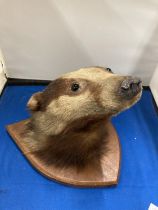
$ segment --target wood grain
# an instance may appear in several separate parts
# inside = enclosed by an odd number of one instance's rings
[[[54,166],[49,166],[45,165],[38,159],[33,155],[29,153],[28,148],[24,145],[23,141],[24,137],[26,120],[6,126],[7,130],[14,141],[29,161],[39,172],[48,178],[65,184],[83,187],[99,187],[113,185],[117,185],[118,181],[120,166],[120,146],[118,138],[116,131],[113,126],[110,122],[106,126],[106,130],[108,127],[108,133],[109,133],[107,142],[108,151],[105,152],[100,163],[94,163],[85,167],[84,169],[80,170],[77,168],[58,168]]]

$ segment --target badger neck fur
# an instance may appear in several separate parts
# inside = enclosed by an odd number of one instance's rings
[[[51,82],[46,89],[42,92],[35,93],[28,102],[28,108],[31,110],[32,116],[27,124],[27,133],[24,140],[28,147],[30,152],[36,156],[47,165],[54,165],[58,167],[75,167],[82,168],[94,163],[100,161],[103,153],[108,152],[106,137],[108,134],[106,127],[108,119],[137,102],[141,95],[141,87],[139,84],[139,88],[135,89],[135,93],[127,91],[123,92],[121,88],[122,83],[128,85],[125,81],[130,79],[125,76],[119,76],[114,74],[105,68],[99,67],[91,67],[89,68],[84,68],[64,75],[58,79]]]
[[[33,141],[29,143],[30,150],[47,165],[51,165],[52,164],[58,167],[75,167],[82,168],[89,164],[93,163],[100,160],[103,153],[107,150],[106,145],[106,134],[107,136],[106,125],[107,119],[102,117],[98,118],[92,117],[86,117],[74,121],[66,126],[60,133],[55,135],[51,134],[49,135],[45,134],[38,129],[34,120],[32,119],[28,122],[27,128],[29,131],[28,139],[33,139]]]

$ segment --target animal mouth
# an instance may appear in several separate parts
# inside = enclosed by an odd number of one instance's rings
[[[124,80],[121,84],[120,91],[121,96],[124,96],[122,97],[128,100],[131,99],[136,96],[137,96],[141,93],[142,89],[142,82],[139,78],[135,78],[129,77],[128,78]]]

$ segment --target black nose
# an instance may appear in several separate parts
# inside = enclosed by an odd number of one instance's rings
[[[138,78],[131,78],[124,80],[121,85],[121,87],[123,90],[127,90],[132,89],[138,86],[141,86],[139,85],[143,82]]]
[[[129,98],[138,94],[141,90],[141,85],[142,81],[138,78],[128,77],[128,78],[124,80],[121,84],[121,89],[122,93],[123,93]]]

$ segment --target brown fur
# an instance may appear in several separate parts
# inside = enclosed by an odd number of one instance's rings
[[[102,119],[102,117],[98,117],[98,119],[93,117],[92,118],[88,117],[88,118],[79,119],[69,124],[60,134],[53,136],[43,136],[45,139],[38,149],[33,151],[32,153],[45,162],[45,164],[49,165],[53,164],[59,167],[66,167],[70,166],[77,167],[81,168],[90,163],[100,159],[103,152],[104,151],[109,149],[106,146],[106,137],[107,133],[106,128],[106,119]]]
[[[120,91],[120,88],[122,81],[129,77],[123,76],[119,76],[108,72],[105,68],[94,67],[77,70],[64,75],[60,78],[51,82],[44,91],[34,94],[30,99],[28,103],[28,107],[32,112],[32,116],[27,126],[27,132],[25,142],[29,148],[30,152],[32,153],[49,165],[53,164],[59,167],[76,167],[81,168],[96,161],[100,161],[104,149],[109,150],[106,147],[106,135],[108,135],[106,129],[106,123],[110,117],[133,105],[141,96],[141,91],[135,96],[130,99],[126,100]],[[73,92],[71,89],[71,84],[76,83],[80,84],[80,90]]]
[[[85,79],[80,79],[79,77],[76,81],[76,79],[67,79],[60,78],[51,82],[45,90],[44,92],[39,92],[35,94],[34,95],[34,96],[38,102],[38,104],[36,104],[36,108],[35,108],[33,103],[33,106],[28,103],[28,108],[33,111],[39,111],[37,110],[44,111],[45,111],[47,106],[48,106],[51,101],[54,100],[63,95],[67,95],[75,97],[76,96],[80,94],[81,94],[88,89],[94,94],[99,92],[98,88],[94,82],[91,82]],[[84,90],[77,92],[72,92],[70,87],[71,84],[76,82],[80,83],[82,81],[83,84],[84,82]]]

